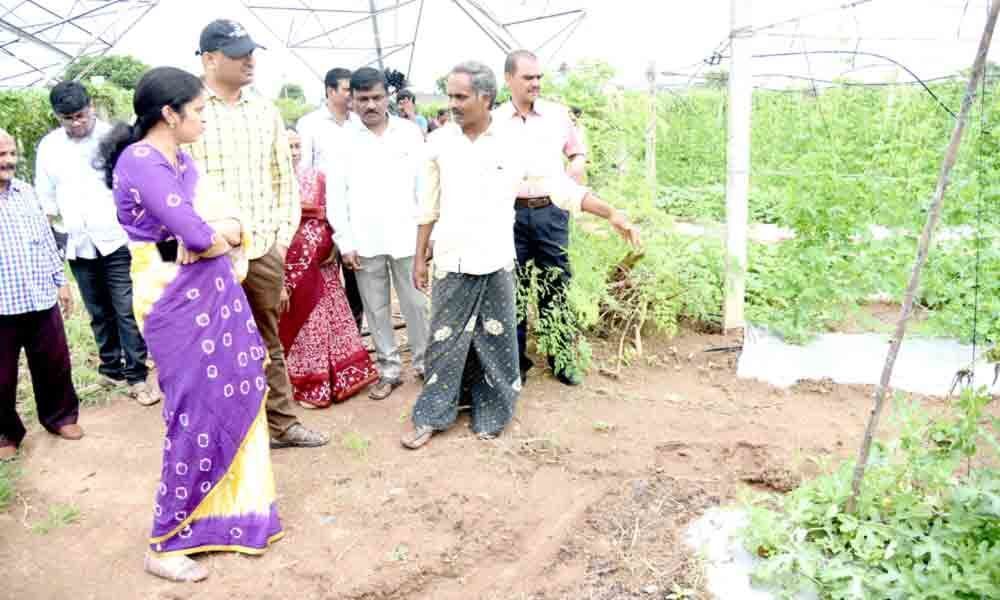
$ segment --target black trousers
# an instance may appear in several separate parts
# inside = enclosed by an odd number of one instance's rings
[[[345,293],[348,301],[353,318],[359,331],[360,331],[364,314],[364,307],[361,295],[358,286],[355,272],[343,265],[343,261],[340,261],[343,276]]]
[[[569,242],[569,213],[552,204],[538,208],[517,208],[514,230],[514,236],[519,275],[522,279],[531,274],[526,268],[529,261],[533,261],[543,277],[548,283],[539,290],[537,301],[540,316],[544,318],[552,308],[565,302],[565,295],[571,276],[567,250]],[[527,323],[525,319],[518,322],[517,335],[520,366],[523,371],[531,366],[532,362],[526,355]],[[574,343],[570,333],[562,333],[567,338],[561,343],[567,346]],[[548,363],[553,364],[553,359],[550,355]]]
[[[55,433],[60,427],[77,422],[79,401],[71,379],[70,356],[62,318],[57,304],[48,310],[12,315],[0,315],[0,446],[19,446],[25,434],[25,428],[16,410],[16,392],[18,377],[18,362],[21,349],[25,350],[33,387],[39,422],[49,431]]]
[[[148,370],[146,363],[147,349],[134,316],[133,307],[132,282],[130,274],[131,256],[128,247],[124,246],[110,254],[93,259],[75,259],[68,262],[78,285],[85,306],[91,317],[91,325],[101,360],[100,373],[113,379],[125,380],[130,384],[146,381]]]

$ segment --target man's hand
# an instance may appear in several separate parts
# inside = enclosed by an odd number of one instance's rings
[[[415,288],[425,293],[428,291],[429,260],[424,259],[421,257],[416,257],[413,263],[413,283]]]
[[[615,210],[608,220],[617,233],[628,243],[636,248],[641,247],[641,242],[639,230],[634,224],[630,223],[626,217],[622,212]]]
[[[338,258],[338,250],[335,245],[332,248],[328,257],[321,262],[321,266],[324,266],[336,263]]]
[[[58,289],[58,302],[62,311],[64,318],[69,318],[73,308],[73,299],[72,292],[68,284],[65,284]]]
[[[279,314],[283,314],[286,313],[290,306],[290,295],[286,287],[282,286],[281,293],[278,306]]]
[[[434,253],[434,240],[428,242],[424,261],[422,261],[426,264],[430,264],[433,259]]]
[[[361,265],[360,258],[357,252],[350,252],[342,255],[343,264],[353,271],[357,271],[361,269]]]

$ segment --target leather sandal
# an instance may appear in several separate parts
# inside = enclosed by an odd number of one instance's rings
[[[368,395],[370,399],[377,400],[382,400],[388,397],[392,393],[394,389],[402,385],[402,381],[392,381],[381,379],[372,386]]]
[[[292,447],[317,447],[325,445],[330,441],[329,435],[309,429],[299,423],[295,423],[290,427],[281,435],[270,440],[270,449],[278,449]]]
[[[401,444],[407,449],[415,450],[427,444],[431,438],[435,434],[435,430],[431,427],[426,425],[418,426],[412,431],[405,434],[401,437]]]

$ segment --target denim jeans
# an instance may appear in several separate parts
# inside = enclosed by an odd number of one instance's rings
[[[147,350],[133,313],[132,281],[130,273],[131,255],[126,245],[110,254],[93,259],[75,259],[68,262],[76,280],[85,306],[91,317],[91,326],[98,349],[101,362],[98,370],[102,374],[115,380],[125,380],[130,384],[145,382],[148,372],[146,362]]]

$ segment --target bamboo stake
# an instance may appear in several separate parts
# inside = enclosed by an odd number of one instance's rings
[[[879,385],[874,393],[874,403],[867,425],[852,479],[852,490],[846,506],[847,513],[855,512],[874,436],[884,404],[895,362],[906,331],[908,321],[911,315],[916,294],[919,287],[921,271],[926,261],[933,233],[940,219],[945,191],[949,183],[950,172],[956,161],[969,112],[976,95],[977,88],[982,77],[1000,7],[1000,2],[992,2],[986,23],[963,99],[962,106],[954,127],[950,142],[945,154],[930,210],[918,244],[918,251],[890,347],[884,365]]]

